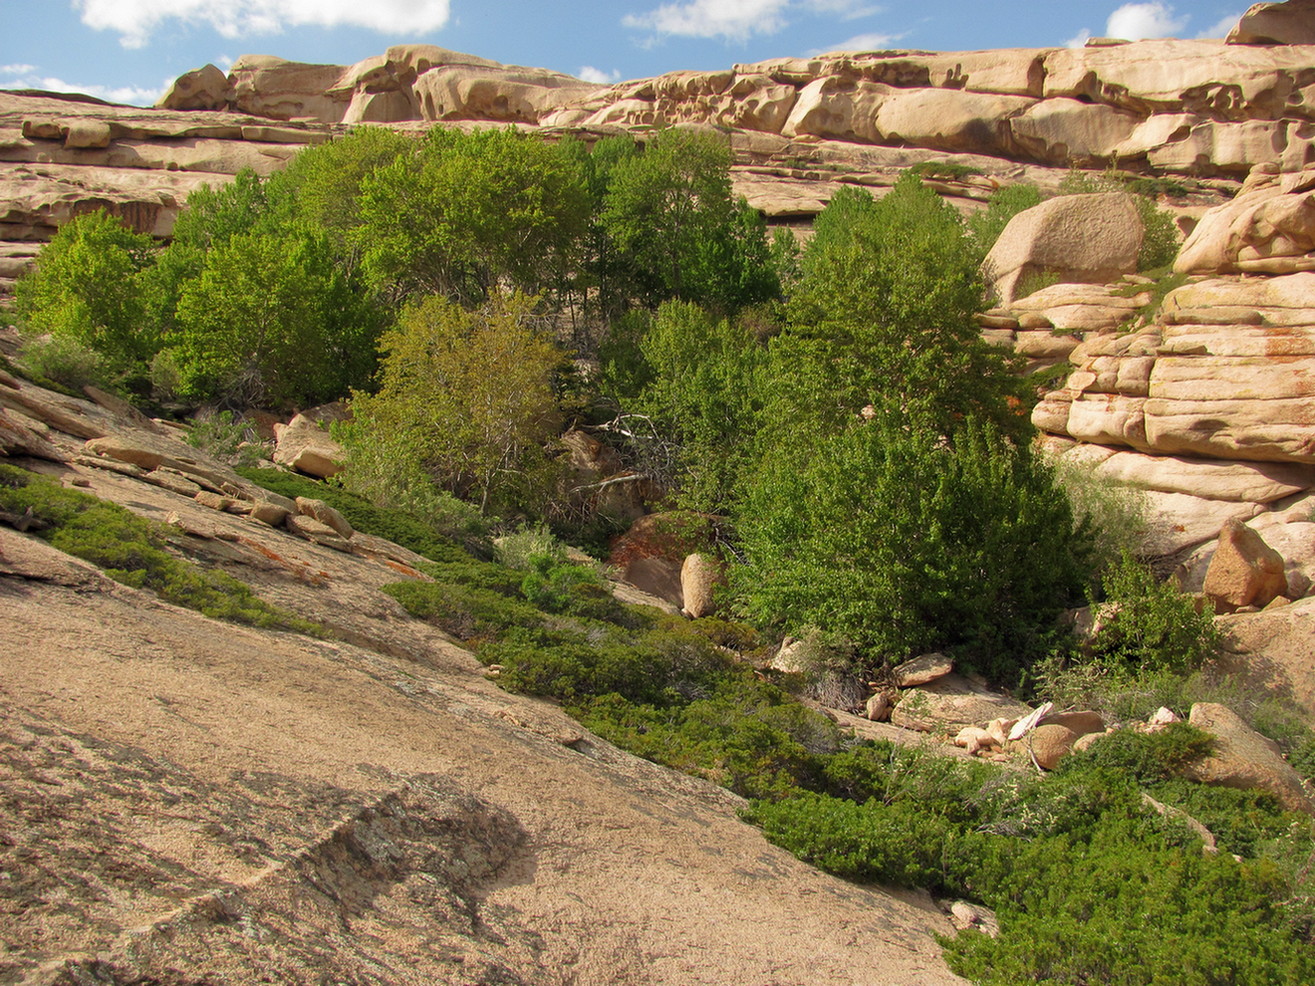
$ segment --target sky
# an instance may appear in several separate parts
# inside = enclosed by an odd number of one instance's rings
[[[806,56],[826,51],[904,48],[940,51],[1079,45],[1092,35],[1132,39],[1222,37],[1246,8],[1245,0],[1186,0],[1120,3],[1116,0],[629,0],[67,0],[0,0],[0,87],[82,92],[115,102],[150,106],[181,73],[212,62],[226,71],[241,54],[275,55],[294,61],[350,65],[400,43],[428,43],[510,64],[548,68],[598,82],[623,81],[681,69],[712,70],[783,56]]]

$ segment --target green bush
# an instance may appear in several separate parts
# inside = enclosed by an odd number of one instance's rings
[[[1108,571],[1102,580],[1105,597],[1110,613],[1103,626],[1090,641],[1094,657],[1099,662],[1139,672],[1171,671],[1181,673],[1195,669],[1217,654],[1221,638],[1209,609],[1198,611],[1194,600],[1180,592],[1169,583],[1159,581],[1147,567],[1125,554],[1119,564]]]
[[[856,643],[869,672],[930,649],[951,648],[968,664],[999,681],[1015,681],[1027,667],[1051,649],[1060,612],[1080,600],[1086,587],[1089,532],[1074,521],[1068,502],[1045,464],[989,426],[968,425],[954,439],[889,418],[852,426],[838,435],[817,437],[805,450],[784,447],[769,455],[748,496],[738,524],[747,563],[732,570],[733,580],[751,615],[765,623],[777,621],[793,634],[812,624]]]
[[[991,195],[986,208],[968,217],[967,224],[975,253],[983,259],[988,254],[1012,218],[1016,215],[1041,203],[1043,199],[1040,190],[1035,186],[1025,182],[1001,187]]]

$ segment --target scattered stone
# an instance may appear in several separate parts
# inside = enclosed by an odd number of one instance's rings
[[[1036,763],[1045,770],[1053,770],[1058,764],[1073,748],[1078,736],[1073,730],[1056,723],[1044,722],[1029,732],[1027,741],[1029,750]]]
[[[982,905],[959,900],[951,904],[948,911],[951,922],[958,931],[975,930],[994,938],[999,936],[1000,930],[998,918],[993,910]]]
[[[349,539],[354,535],[354,530],[347,520],[337,510],[321,500],[303,497],[297,497],[295,501],[296,509],[299,514],[312,518],[329,527],[344,539]]]
[[[989,753],[994,749],[1002,748],[1004,744],[1000,741],[999,737],[987,729],[977,726],[966,726],[957,733],[953,740],[954,746],[965,747],[969,755],[974,756],[981,752]]]
[[[85,448],[90,454],[106,457],[136,466],[148,472],[156,469],[162,464],[164,457],[161,453],[123,436],[111,435],[92,439],[86,442]]]
[[[289,513],[285,519],[285,525],[291,532],[311,542],[340,551],[351,553],[351,544],[331,527],[309,516]]]
[[[299,414],[287,425],[275,425],[275,431],[277,444],[273,459],[276,463],[319,478],[328,478],[341,471],[344,453],[340,445],[334,441],[326,431],[309,418]]]
[[[897,688],[909,688],[927,684],[952,673],[954,669],[953,660],[947,656],[938,652],[933,652],[918,656],[897,666],[891,673],[891,681]]]
[[[890,720],[895,726],[927,732],[956,733],[965,726],[975,725],[997,718],[1016,719],[1028,714],[1030,710],[1020,703],[991,691],[957,674],[951,674],[925,685],[903,691],[898,703],[892,711]]]
[[[1186,776],[1199,782],[1247,790],[1259,788],[1272,794],[1289,810],[1315,815],[1315,808],[1306,793],[1300,777],[1284,759],[1276,744],[1253,730],[1231,709],[1216,703],[1198,703],[1193,706],[1188,720],[1190,724],[1210,734],[1216,741],[1215,751],[1211,755],[1188,766],[1184,772]]]
[[[1107,727],[1100,713],[1092,711],[1075,711],[1063,713],[1048,713],[1043,721],[1047,724],[1055,724],[1063,726],[1073,731],[1078,738],[1093,733],[1103,733]]]
[[[867,719],[876,722],[889,721],[894,704],[894,696],[886,690],[881,690],[869,697],[865,705],[865,715]]]
[[[277,527],[283,524],[292,511],[281,505],[267,500],[257,502],[253,504],[249,515],[251,519],[259,521],[273,527]]]
[[[194,495],[194,500],[201,505],[217,511],[227,511],[236,502],[231,498],[205,490],[201,490]]]

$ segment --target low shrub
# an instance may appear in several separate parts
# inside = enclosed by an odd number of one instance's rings
[[[262,627],[282,629],[318,636],[327,635],[323,628],[263,602],[247,585],[220,571],[203,569],[169,553],[164,529],[118,506],[77,491],[62,488],[57,482],[0,462],[0,510],[21,514],[30,508],[38,533],[56,548],[103,568],[109,577],[124,584],[153,591],[165,601],[199,611],[207,616]]]

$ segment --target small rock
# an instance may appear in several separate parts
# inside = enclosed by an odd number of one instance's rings
[[[1094,733],[1103,733],[1106,725],[1100,714],[1093,711],[1076,711],[1072,712],[1048,714],[1045,718],[1044,723],[1061,725],[1071,730],[1079,737]]]
[[[1000,934],[1000,927],[998,919],[994,911],[984,906],[959,899],[950,905],[949,914],[951,922],[958,931],[977,930],[993,938]]]
[[[341,537],[334,529],[310,516],[290,514],[285,518],[285,526],[293,533],[311,542],[343,552],[350,552],[351,547],[347,540]]]
[[[868,699],[865,706],[865,715],[870,721],[884,722],[889,720],[894,703],[891,694],[886,691],[879,691]]]
[[[921,655],[903,663],[893,669],[891,676],[894,684],[900,688],[910,688],[929,683],[949,675],[955,669],[952,659],[943,654],[934,652]]]
[[[1276,744],[1253,730],[1231,709],[1216,703],[1198,703],[1193,705],[1188,722],[1213,736],[1216,742],[1215,751],[1208,757],[1187,766],[1184,775],[1203,783],[1242,789],[1262,789],[1272,794],[1289,810],[1315,815],[1315,807],[1306,794],[1300,777],[1284,759]]]
[[[337,510],[321,500],[303,497],[297,497],[295,501],[298,512],[304,516],[310,517],[330,528],[343,538],[350,539],[355,531],[345,518]]]
[[[716,611],[716,591],[726,584],[725,568],[721,561],[706,553],[696,552],[688,555],[684,560],[681,570],[681,582],[684,614],[694,619],[711,615]]]
[[[282,525],[291,512],[285,506],[268,501],[260,501],[253,505],[249,515],[253,519],[274,527]]]
[[[200,505],[219,511],[226,511],[236,502],[231,498],[207,491],[201,490],[194,495],[193,499]]]

